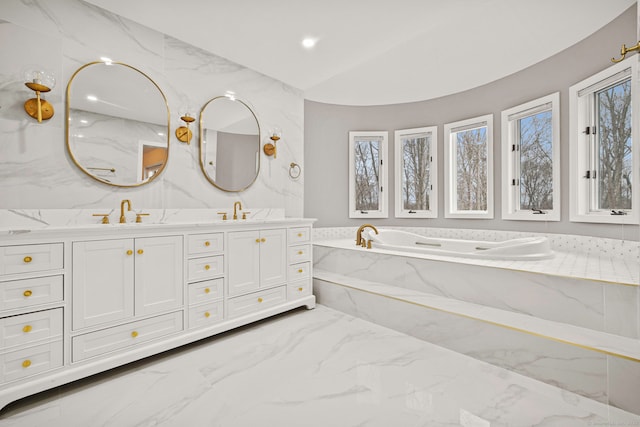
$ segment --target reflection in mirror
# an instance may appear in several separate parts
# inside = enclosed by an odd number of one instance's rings
[[[257,178],[260,165],[260,131],[257,119],[252,110],[242,101],[226,96],[220,96],[212,99],[203,106],[200,115],[200,164],[205,176],[213,185],[222,190],[232,192],[240,192],[249,187]]]
[[[74,73],[67,86],[67,147],[74,163],[84,172],[98,181],[115,186],[130,187],[142,185],[156,178],[167,164],[169,145],[169,112],[166,98],[160,89],[147,75],[128,65],[114,62],[93,62],[83,66]]]

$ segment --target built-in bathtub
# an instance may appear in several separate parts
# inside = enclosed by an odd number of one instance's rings
[[[410,232],[392,229],[378,229],[376,233],[373,229],[365,229],[362,234],[365,239],[372,242],[372,248],[397,251],[458,257],[464,257],[480,259],[511,260],[532,260],[549,259],[554,256],[548,238],[544,236],[516,238],[497,242],[427,237]]]

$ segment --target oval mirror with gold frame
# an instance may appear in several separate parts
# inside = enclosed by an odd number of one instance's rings
[[[228,96],[219,96],[211,99],[201,108],[199,125],[200,149],[200,166],[207,180],[219,189],[229,192],[241,192],[250,187],[257,179],[260,167],[260,128],[256,115],[248,105],[242,101]]]
[[[66,126],[67,148],[73,162],[85,173],[92,178],[103,183],[120,187],[136,187],[147,183],[159,176],[168,162],[170,134],[170,114],[166,97],[156,83],[141,71],[127,64],[116,62],[93,62],[84,65],[75,72],[69,81],[66,93]]]

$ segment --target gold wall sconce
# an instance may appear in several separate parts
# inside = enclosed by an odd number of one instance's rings
[[[189,145],[193,135],[191,129],[190,131],[189,125],[195,121],[195,119],[191,113],[186,111],[180,118],[185,124],[185,126],[181,126],[176,129],[175,134],[178,140]]]
[[[625,59],[627,53],[632,52],[638,50],[640,50],[640,40],[636,45],[629,48],[628,49],[624,43],[622,46],[620,52],[621,56],[619,59],[611,58],[612,62],[616,63],[620,62]]]
[[[54,114],[54,109],[52,104],[41,98],[41,93],[49,92],[55,85],[55,79],[52,73],[41,70],[28,70],[24,76],[26,81],[25,85],[36,93],[36,98],[31,98],[24,103],[24,108],[28,115],[36,119],[40,123],[44,120],[49,120]]]
[[[274,159],[277,158],[277,153],[276,144],[282,137],[282,132],[279,128],[275,128],[269,132],[269,138],[273,143],[268,143],[264,145],[263,149],[264,153],[268,156],[272,156],[273,154]]]

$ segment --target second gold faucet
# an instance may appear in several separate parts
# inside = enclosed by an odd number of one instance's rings
[[[131,201],[127,199],[123,199],[121,203],[121,213],[119,221],[121,223],[126,223],[125,211],[124,210],[124,205],[127,204],[128,208],[129,209],[126,210],[131,211]]]

